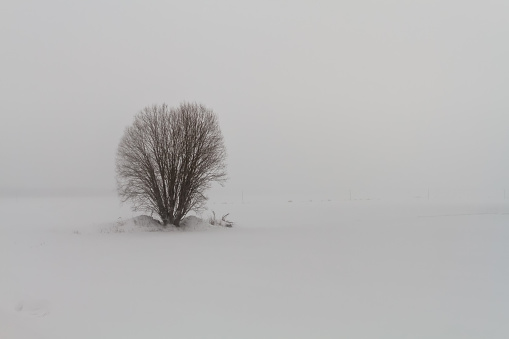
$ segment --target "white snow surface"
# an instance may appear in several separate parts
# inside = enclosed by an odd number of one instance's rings
[[[107,233],[139,232],[157,232],[180,231],[207,231],[220,229],[221,227],[212,225],[208,222],[196,216],[192,215],[185,217],[181,222],[179,227],[172,225],[163,226],[158,220],[150,216],[144,215],[141,215],[126,219],[119,217],[116,222],[103,224],[100,228],[100,232]],[[76,229],[75,234],[79,234],[81,232]]]
[[[453,203],[441,202],[385,203],[381,201],[341,201],[228,204],[213,205],[201,216],[206,220],[214,209],[217,215],[228,213],[235,226],[230,228],[209,225],[196,216],[188,218],[183,229],[163,228],[147,216],[137,217],[112,198],[0,198],[0,339],[137,338],[502,338],[509,338],[509,201],[482,203]]]

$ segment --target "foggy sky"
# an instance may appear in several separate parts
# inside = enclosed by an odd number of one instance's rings
[[[70,189],[115,190],[114,165],[116,148],[126,126],[144,106],[165,102],[173,107],[184,101],[198,101],[217,112],[228,152],[229,181],[224,190],[294,191],[333,190],[348,187],[509,187],[509,1],[176,1],[4,1],[0,5],[0,94],[0,189]]]

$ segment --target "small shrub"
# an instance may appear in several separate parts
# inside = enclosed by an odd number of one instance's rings
[[[214,211],[212,211],[213,214],[214,215],[209,218],[209,222],[211,225],[215,225],[228,227],[232,227],[234,223],[233,222],[226,219],[229,214],[229,213],[226,214],[222,216],[220,220],[218,220],[217,221],[216,216]]]

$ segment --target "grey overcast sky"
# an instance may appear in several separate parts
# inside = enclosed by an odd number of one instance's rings
[[[293,191],[332,190],[347,187],[509,187],[509,1],[428,0],[416,1],[135,1],[2,1],[0,7],[0,189],[115,189],[114,157],[123,130],[144,106],[165,102],[174,107],[182,101],[199,101],[218,113],[227,148],[230,180],[225,190]]]

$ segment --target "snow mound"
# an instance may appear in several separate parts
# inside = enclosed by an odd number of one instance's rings
[[[44,317],[50,313],[50,302],[47,300],[23,300],[18,303],[15,309],[18,312],[25,315],[36,317]]]
[[[116,223],[110,223],[103,226],[100,231],[102,233],[121,233],[128,232],[126,233],[143,232],[157,232],[180,231],[204,231],[221,229],[225,227],[213,225],[196,216],[188,216],[181,220],[180,227],[172,225],[163,226],[158,220],[146,215],[141,215],[128,219],[119,218]]]
[[[144,215],[140,215],[128,220],[127,222],[131,222],[135,225],[140,227],[157,228],[161,227],[161,225],[159,221],[155,219],[150,216]]]
[[[203,231],[213,229],[218,229],[218,227],[214,226],[200,218],[196,216],[189,216],[184,218],[181,222],[181,227],[183,230],[190,231]]]

